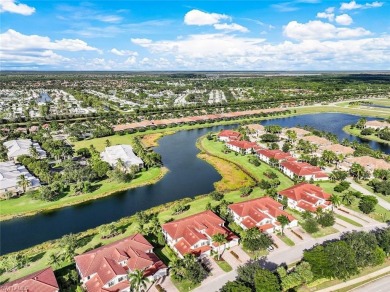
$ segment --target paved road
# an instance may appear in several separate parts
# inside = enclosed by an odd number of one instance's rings
[[[367,284],[355,289],[354,289],[350,291],[357,292],[386,292],[390,290],[390,275],[384,277]]]
[[[360,192],[366,195],[370,195],[375,196],[378,200],[378,204],[385,208],[386,210],[390,210],[390,203],[371,192],[359,185],[350,178],[348,178],[347,181],[351,183],[351,187]]]
[[[267,258],[265,262],[263,262],[263,266],[270,269],[274,269],[279,265],[283,263],[290,264],[298,261],[302,258],[304,250],[311,248],[314,244],[319,244],[327,240],[335,239],[339,237],[341,233],[337,233],[317,239],[312,238],[304,241],[292,247],[289,247],[282,250],[275,250],[270,253]],[[201,286],[195,289],[194,291],[199,292],[209,292],[218,291],[226,282],[230,281],[234,281],[237,275],[236,269],[230,272],[214,278],[207,279],[203,282]],[[371,225],[353,229],[363,231],[369,231],[377,228],[386,227],[387,225],[383,223],[379,223],[375,224],[371,224]]]

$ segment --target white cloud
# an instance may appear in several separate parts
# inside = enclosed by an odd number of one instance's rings
[[[73,51],[99,51],[98,49],[90,46],[85,42],[79,39],[63,39],[59,40],[51,41],[49,37],[42,36],[36,35],[25,35],[11,29],[8,30],[0,35],[1,50],[28,50],[45,49],[50,50]]]
[[[318,18],[327,19],[332,22],[334,19],[334,15],[335,17],[334,13],[320,12],[318,13],[317,13],[316,17]]]
[[[344,14],[336,16],[335,20],[338,24],[343,25],[348,25],[352,24],[353,21],[351,17],[347,14]]]
[[[110,50],[110,52],[118,56],[138,56],[138,53],[134,51],[126,50],[119,50],[115,48],[114,48]]]
[[[31,7],[25,4],[17,3],[17,1],[13,0],[1,0],[0,3],[0,13],[4,12],[8,12],[18,14],[24,15],[26,16],[31,15],[37,10],[33,7]]]
[[[206,25],[211,25],[219,23],[220,20],[228,20],[231,18],[228,16],[223,14],[213,13],[202,12],[202,11],[195,9],[193,9],[185,14],[184,19],[184,23],[188,25],[195,25],[199,26]]]
[[[118,23],[122,21],[124,19],[120,16],[116,15],[97,15],[93,18],[102,22],[113,23]]]
[[[125,62],[125,64],[129,65],[133,65],[136,64],[137,60],[135,56],[132,56],[128,58]]]
[[[359,4],[355,1],[352,1],[348,3],[342,3],[340,7],[340,10],[349,10],[362,9],[375,8],[382,7],[384,3],[382,2],[375,1],[371,3]]]
[[[245,27],[235,23],[229,23],[231,24],[225,23],[217,23],[213,25],[216,30],[236,31],[244,32],[248,32],[249,30]]]
[[[296,21],[292,21],[287,24],[284,28],[284,35],[290,38],[298,40],[313,39],[311,40],[332,39],[340,39],[355,38],[369,35],[370,32],[361,27],[355,28],[341,28],[337,27],[332,24],[315,20],[317,21],[310,21],[307,23],[300,23]]]
[[[131,38],[131,42],[135,43],[133,44],[141,45],[148,44],[152,42],[152,40],[144,38]]]

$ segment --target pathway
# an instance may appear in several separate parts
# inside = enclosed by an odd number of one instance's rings
[[[386,273],[390,273],[390,266],[387,267],[382,269],[364,276],[353,279],[333,286],[325,289],[320,290],[317,292],[329,292],[336,291],[340,289],[348,287],[365,281],[381,275]],[[367,292],[372,291],[388,291],[388,289],[386,290],[362,289],[364,287],[360,287],[362,288],[351,290],[354,291],[363,291]],[[390,280],[388,276],[380,279],[386,279],[384,280],[387,281],[386,287],[388,288],[390,284]],[[382,282],[378,280],[380,284],[378,285],[382,285],[383,280]],[[372,285],[373,284],[378,281],[373,281]]]
[[[341,232],[333,234],[320,238],[313,238],[305,240],[298,244],[292,247],[286,248],[282,250],[276,249],[268,255],[267,259],[267,268],[274,269],[278,265],[283,263],[287,264],[291,264],[298,261],[302,258],[304,250],[312,247],[316,244],[320,244],[325,241],[335,239],[340,237]],[[194,291],[199,292],[209,292],[218,291],[226,282],[230,281],[234,281],[237,275],[237,271],[233,270],[218,277],[214,277],[212,281],[207,281],[203,282],[201,286],[195,289]],[[358,228],[354,228],[355,230],[362,231],[368,231],[373,230],[377,228],[382,228],[388,226],[384,223],[379,223],[375,224],[372,224]]]
[[[378,199],[378,204],[385,208],[386,210],[390,210],[390,203],[378,196],[368,190],[356,183],[353,179],[349,178],[346,180],[351,183],[351,187],[365,195],[369,195],[374,196]]]

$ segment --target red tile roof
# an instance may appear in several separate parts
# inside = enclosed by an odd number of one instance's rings
[[[274,150],[264,149],[260,149],[262,150],[258,150],[257,153],[265,156],[269,158],[273,158],[279,160],[279,161],[282,160],[290,158],[292,158],[291,154],[287,152],[287,153],[280,150]]]
[[[241,134],[238,132],[231,130],[222,130],[218,135],[218,137],[226,137],[232,140],[238,140],[240,138]]]
[[[156,269],[157,266],[161,268],[167,268],[156,255],[152,252],[153,246],[140,234],[138,233],[110,244],[85,253],[77,256],[75,258],[76,263],[83,277],[86,277],[96,273],[99,277],[99,279],[94,279],[89,286],[98,287],[101,281],[104,285],[117,275],[126,275],[129,270],[133,271],[137,269],[142,270],[146,273],[150,273],[150,269]],[[124,262],[125,264],[121,266],[120,262]],[[90,291],[101,291],[99,290],[87,290]]]
[[[282,209],[282,204],[269,197],[262,197],[264,198],[259,198],[239,203],[232,204],[228,206],[234,213],[241,217],[250,218],[250,221],[243,222],[243,224],[251,224],[252,220],[256,224],[267,218],[271,219],[276,218],[281,215],[286,216],[291,221],[296,220],[293,216],[289,214]]]
[[[282,166],[289,170],[298,176],[314,175],[316,177],[327,177],[328,175],[322,171],[322,169],[305,162],[300,162],[292,160],[286,160],[281,163],[281,167]]]
[[[39,271],[24,277],[0,286],[0,292],[11,291],[17,291],[40,292],[52,292],[59,291],[59,287],[53,271],[51,267],[47,268]]]
[[[241,149],[251,149],[259,147],[255,142],[243,141],[233,141],[235,140],[226,143],[229,144],[233,146],[237,147]]]
[[[331,195],[323,191],[320,187],[310,184],[304,182],[286,189],[279,192],[279,194],[297,202],[297,206],[303,209],[310,211],[315,211],[319,207],[324,208],[330,205],[330,203],[326,201],[325,205],[320,204],[320,205],[317,204],[319,200],[323,200],[328,201]]]

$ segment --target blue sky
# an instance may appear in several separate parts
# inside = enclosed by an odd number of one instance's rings
[[[309,0],[269,1],[265,0],[239,1],[148,1],[58,1],[0,0],[0,60],[1,70],[283,70],[390,70],[390,1],[341,1]]]

